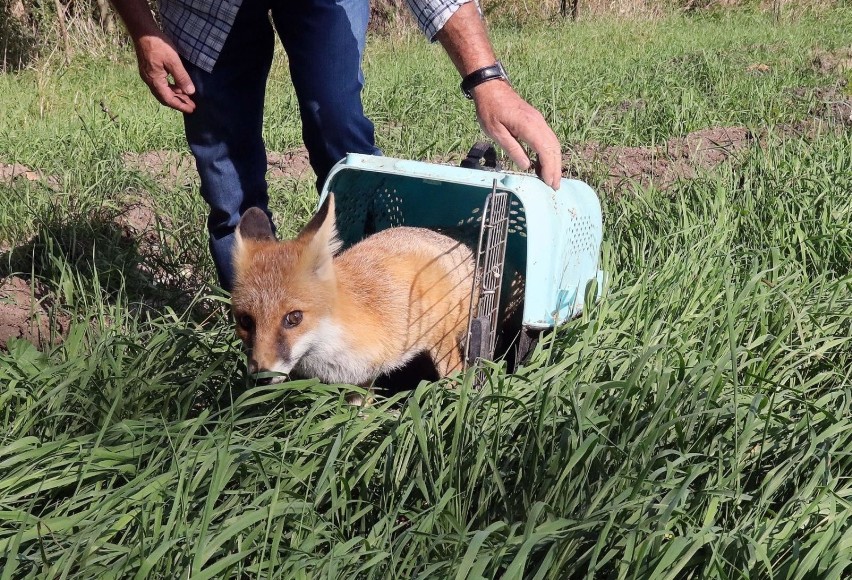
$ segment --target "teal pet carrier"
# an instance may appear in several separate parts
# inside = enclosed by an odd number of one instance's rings
[[[599,264],[602,235],[602,216],[598,197],[586,183],[563,178],[559,190],[554,191],[535,176],[497,170],[493,147],[477,143],[460,167],[376,156],[350,154],[333,168],[321,192],[320,205],[331,191],[335,194],[337,226],[345,248],[380,230],[403,225],[436,229],[469,244],[477,259],[477,278],[471,281],[477,311],[472,313],[466,348],[467,362],[506,355],[513,362],[523,360],[539,332],[582,313],[588,283],[597,281],[597,293],[601,292],[603,277]]]

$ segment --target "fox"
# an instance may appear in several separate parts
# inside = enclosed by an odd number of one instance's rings
[[[463,351],[471,308],[471,290],[475,267],[472,250],[462,243],[428,228],[402,226],[378,231],[343,251],[336,224],[334,195],[330,193],[313,217],[294,239],[277,240],[266,212],[252,207],[243,214],[236,229],[233,256],[235,278],[230,300],[237,333],[247,350],[249,374],[278,373],[270,382],[277,382],[293,378],[316,378],[325,383],[355,385],[370,391],[376,378],[402,367],[416,356],[426,353],[442,378],[463,369]]]

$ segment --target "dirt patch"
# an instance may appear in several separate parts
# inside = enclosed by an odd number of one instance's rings
[[[40,285],[33,286],[25,279],[12,276],[0,280],[0,349],[6,349],[10,339],[24,339],[39,347],[48,346],[52,339],[61,340],[69,328],[69,319],[65,316],[50,316],[49,311],[49,295]]]
[[[191,263],[178,266],[174,263],[164,264],[163,257],[170,253],[162,246],[170,244],[169,237],[172,226],[168,216],[159,211],[153,199],[143,192],[130,191],[123,196],[119,204],[120,210],[110,210],[103,215],[103,219],[110,221],[119,231],[123,239],[135,244],[140,260],[136,268],[154,283],[172,287],[197,288],[202,282],[201,270]],[[161,235],[161,231],[166,232],[165,237]]]
[[[298,179],[310,176],[313,171],[310,165],[307,151],[304,147],[300,147],[283,152],[267,152],[268,166],[267,178],[272,180],[286,178],[293,178]]]
[[[774,126],[771,132],[767,129],[762,132],[758,137],[758,142],[762,144],[771,136],[778,137],[783,139],[790,138],[799,138],[811,141],[818,138],[823,135],[829,134],[840,135],[844,130],[842,126],[832,121],[816,117],[811,118],[791,123]]]
[[[743,127],[720,127],[706,129],[691,133],[685,137],[671,139],[667,144],[667,153],[689,162],[702,169],[710,169],[717,166],[727,159],[734,153],[746,147],[754,140],[750,131]]]
[[[166,187],[190,187],[197,182],[197,174],[193,158],[190,154],[169,150],[154,150],[141,153],[127,152],[122,155],[122,161],[127,168],[148,175],[158,183]]]
[[[115,221],[127,236],[134,236],[151,237],[154,233],[157,220],[156,212],[151,201],[142,199],[140,200],[131,202],[115,217]]]
[[[194,187],[198,180],[194,159],[190,154],[167,150],[153,150],[141,153],[127,152],[122,155],[122,160],[126,167],[149,176],[158,183],[166,187]],[[311,175],[312,170],[309,163],[307,151],[303,146],[283,152],[267,152],[268,164],[267,179],[272,180],[290,178],[299,179]]]
[[[42,172],[34,170],[24,165],[16,163],[10,164],[0,162],[0,183],[9,184],[17,180],[24,180],[34,182],[40,182],[55,190],[59,189],[60,183],[59,178],[55,176],[44,175]]]
[[[852,126],[852,99],[847,98],[832,102],[826,103],[827,112],[831,119],[842,125]]]
[[[745,71],[752,74],[763,74],[767,73],[771,71],[771,67],[764,63],[753,63],[746,67]]]
[[[645,147],[604,146],[594,142],[587,143],[567,152],[563,157],[563,172],[583,178],[606,171],[603,186],[612,191],[622,190],[631,183],[637,183],[644,187],[652,184],[661,189],[667,189],[679,180],[696,178],[700,172],[713,169],[753,142],[753,135],[745,127],[717,127],[694,132],[684,137],[671,139],[661,146]]]
[[[644,111],[647,107],[647,102],[643,99],[628,99],[620,102],[616,109],[621,113],[626,113],[636,111]]]
[[[809,111],[812,115],[846,127],[852,126],[852,97],[846,91],[847,82],[843,79],[834,84],[815,88],[805,87],[793,89],[792,94],[799,99],[809,99],[813,101]]]
[[[168,218],[158,211],[153,199],[148,195],[140,192],[130,191],[124,194],[119,202],[119,210],[104,211],[103,219],[111,221],[119,230],[124,239],[133,240],[137,243],[139,252],[143,256],[150,255],[159,251],[160,238],[158,232],[158,223],[165,227],[169,226]]]
[[[841,73],[852,70],[852,46],[833,51],[818,50],[814,51],[812,62],[814,68],[824,74],[834,74]]]

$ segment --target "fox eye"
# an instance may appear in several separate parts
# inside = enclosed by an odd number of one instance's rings
[[[254,321],[250,315],[246,314],[243,314],[238,317],[237,322],[241,329],[247,332],[251,332],[254,328]]]
[[[286,314],[283,321],[284,328],[292,328],[299,325],[303,318],[303,312],[299,310],[295,310]]]

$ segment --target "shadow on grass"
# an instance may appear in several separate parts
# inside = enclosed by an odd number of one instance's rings
[[[8,337],[26,339],[42,352],[39,365],[22,366],[32,372],[24,376],[40,393],[54,387],[60,374],[66,385],[61,392],[67,394],[69,408],[79,416],[67,430],[87,434],[110,422],[154,416],[181,419],[228,407],[233,391],[239,391],[247,380],[231,346],[233,335],[224,302],[200,298],[210,289],[198,280],[179,275],[177,261],[154,246],[158,228],[132,235],[111,208],[85,218],[64,216],[36,224],[37,233],[26,242],[0,253],[0,303],[22,327],[18,333],[12,328]],[[34,304],[54,328],[50,340],[32,340],[23,325],[31,325]],[[8,364],[18,367],[22,343],[0,344],[0,356],[7,350]],[[2,299],[16,289],[15,301]]]
[[[122,296],[135,308],[160,309],[167,305],[179,311],[193,306],[193,296],[208,288],[203,277],[183,264],[163,240],[161,227],[134,227],[132,209],[125,208],[120,210],[103,208],[89,216],[48,218],[37,225],[37,232],[29,241],[0,253],[0,279],[14,276],[28,280],[41,294],[50,293],[57,302],[72,309],[87,299],[114,302]],[[202,316],[210,313],[199,310],[196,315]]]

